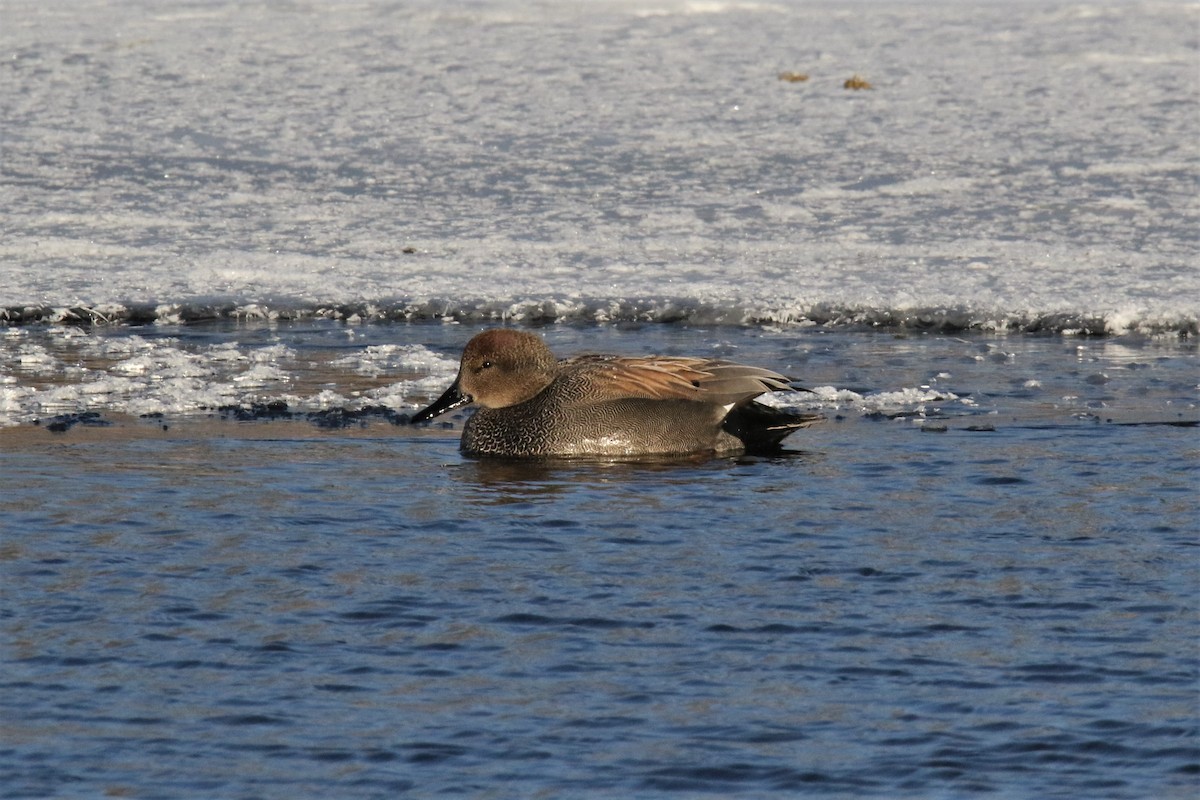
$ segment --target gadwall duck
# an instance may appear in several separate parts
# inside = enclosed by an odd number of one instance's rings
[[[616,457],[714,455],[777,452],[784,437],[823,418],[819,415],[787,412],[753,401],[766,392],[795,390],[788,378],[770,370],[714,359],[677,357],[626,357],[592,354],[558,361],[539,335],[514,329],[492,329],[474,336],[465,347],[457,378],[441,397],[412,417],[412,423],[421,423],[456,408],[475,403],[480,408],[465,422],[460,449],[469,456],[528,457]]]

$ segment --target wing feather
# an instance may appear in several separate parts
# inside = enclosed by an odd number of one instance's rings
[[[573,374],[586,382],[586,397],[595,400],[633,398],[666,400],[683,399],[726,405],[742,403],[766,392],[792,390],[789,379],[771,370],[729,362],[696,358],[672,357],[638,357],[582,356],[563,362],[562,374]]]

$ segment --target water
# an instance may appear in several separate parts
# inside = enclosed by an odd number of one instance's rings
[[[477,796],[1192,797],[1200,779],[1197,701],[1197,508],[1196,347],[1180,340],[913,336],[850,331],[557,326],[544,332],[558,351],[699,352],[711,347],[842,388],[786,401],[824,410],[830,420],[793,437],[787,457],[670,463],[523,464],[464,460],[457,452],[457,427],[410,428],[370,415],[344,429],[318,426],[306,414],[244,423],[211,411],[143,418],[110,412],[57,433],[29,423],[0,430],[4,665],[0,797],[332,797]],[[166,339],[258,345],[278,339],[298,353],[322,352],[344,325],[173,330]],[[448,356],[475,330],[460,326],[366,325],[360,346],[422,344]],[[349,383],[359,374],[337,354],[313,369]],[[154,332],[113,329],[95,335],[117,339]],[[942,398],[920,394],[936,378]]]

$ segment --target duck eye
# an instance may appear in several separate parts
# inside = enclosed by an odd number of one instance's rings
[[[481,366],[481,369],[487,369],[492,367],[493,366],[493,362],[489,361],[484,361]]]

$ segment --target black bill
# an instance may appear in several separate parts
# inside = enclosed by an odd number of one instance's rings
[[[474,401],[472,396],[463,394],[460,390],[457,379],[437,400],[424,409],[418,412],[411,418],[410,423],[415,424],[427,421],[449,411],[469,404]]]

